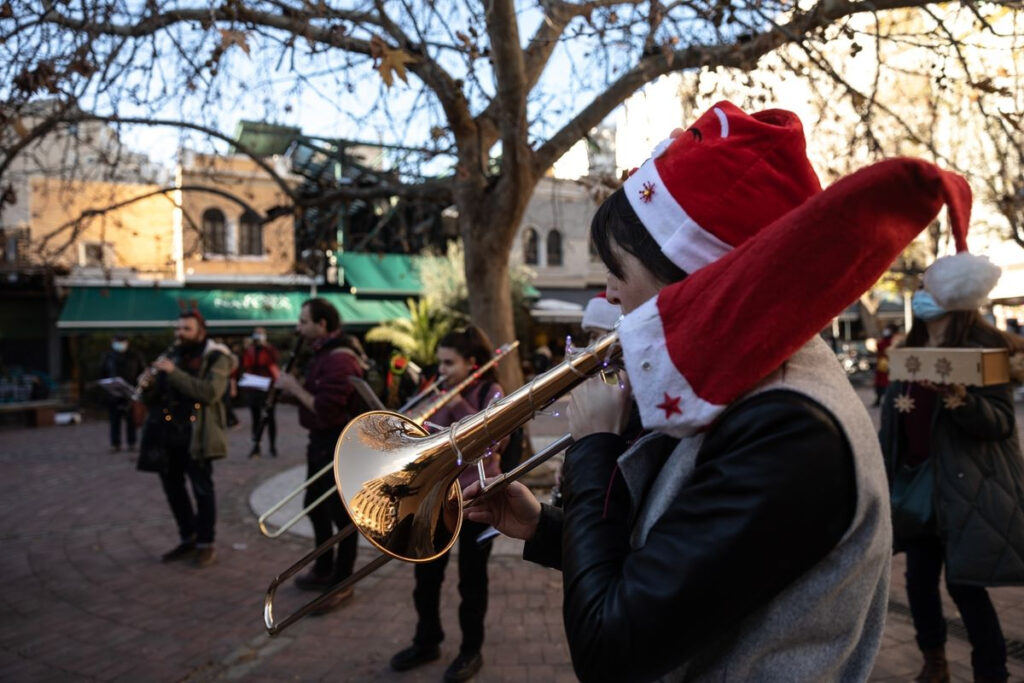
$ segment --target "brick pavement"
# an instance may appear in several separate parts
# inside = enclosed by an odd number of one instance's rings
[[[0,563],[0,681],[66,680],[187,681],[238,680],[437,681],[458,645],[456,581],[452,570],[444,588],[443,619],[450,632],[442,660],[401,675],[387,669],[388,657],[409,642],[414,626],[412,566],[393,561],[360,584],[351,604],[326,616],[304,619],[273,640],[264,634],[261,602],[270,578],[308,550],[308,541],[291,535],[272,541],[259,536],[248,502],[249,494],[268,477],[301,463],[303,440],[292,409],[284,405],[279,416],[281,459],[248,461],[247,429],[230,432],[232,457],[214,465],[218,497],[218,565],[200,572],[181,565],[161,565],[157,557],[176,542],[174,526],[155,475],[136,472],[128,453],[107,453],[105,422],[37,429],[11,429],[0,432],[0,508],[5,522]],[[492,559],[488,632],[480,681],[574,681],[561,624],[561,575],[520,561],[516,544],[504,539]],[[897,607],[890,616],[873,681],[909,680],[918,664],[909,620]],[[1024,587],[992,591],[1008,638],[1024,641]],[[968,644],[954,637],[949,648],[957,681],[970,680]],[[287,585],[279,591],[280,611],[308,596]],[[900,560],[894,560],[893,603],[905,603]],[[540,435],[559,431],[558,419],[543,417],[537,425]],[[1024,680],[1024,663],[1010,660],[1015,680]],[[372,557],[370,550],[360,550],[360,562]]]

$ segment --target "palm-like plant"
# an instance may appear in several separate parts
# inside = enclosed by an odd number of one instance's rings
[[[436,349],[439,340],[448,332],[452,325],[452,320],[447,316],[431,308],[426,299],[418,301],[410,298],[406,303],[410,313],[409,318],[389,320],[369,330],[366,335],[367,342],[383,342],[392,344],[418,364],[427,365],[434,362]]]

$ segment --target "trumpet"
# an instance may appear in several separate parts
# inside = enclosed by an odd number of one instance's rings
[[[297,523],[313,509],[336,492],[332,490],[326,491],[294,516],[275,530],[271,530],[267,524],[270,517],[276,513],[316,481],[331,472],[334,466],[333,462],[326,465],[262,514],[258,519],[258,525],[262,534],[269,538],[277,538]],[[482,365],[459,384],[439,397],[418,416],[412,419],[416,424],[421,426],[442,407],[458,396],[465,388],[469,386],[492,367],[507,357],[509,353],[518,346],[519,341],[513,341],[497,349],[491,359]],[[433,384],[439,384],[443,377]]]
[[[346,427],[336,445],[333,465],[337,492],[354,522],[273,579],[264,598],[264,623],[269,634],[274,636],[394,558],[415,563],[428,562],[446,553],[457,539],[462,523],[464,507],[458,477],[468,467],[476,465],[483,488],[480,497],[492,495],[573,443],[570,434],[485,486],[482,460],[499,441],[584,380],[606,369],[621,353],[617,332],[611,332],[509,395],[431,436],[415,421],[396,413],[375,410],[358,416]],[[273,604],[278,586],[356,530],[382,554],[282,620],[275,619]]]

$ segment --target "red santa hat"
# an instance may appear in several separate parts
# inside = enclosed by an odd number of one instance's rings
[[[687,214],[670,235],[661,216],[637,212],[670,260],[691,273],[624,317],[619,328],[626,366],[645,427],[680,436],[701,431],[729,405],[776,369],[881,276],[908,243],[934,219],[944,202],[950,206],[950,222],[965,233],[972,198],[965,180],[921,160],[897,159],[881,162],[844,178],[821,193],[799,142],[792,135],[801,129],[794,115],[783,112],[749,116],[723,102],[699,119],[699,134],[685,133],[644,166],[657,169],[657,180],[627,181],[626,190],[648,191],[650,202],[637,193],[643,207],[666,195]],[[672,157],[681,153],[702,166],[690,170]],[[711,139],[715,148],[693,150]],[[727,200],[701,196],[725,192]],[[714,207],[721,208],[725,219],[718,221]],[[708,128],[718,122],[718,135]],[[791,163],[793,178],[785,177]]]
[[[618,320],[622,315],[621,306],[608,302],[605,292],[601,292],[588,301],[582,316],[582,327],[584,331],[589,332],[593,331],[606,332],[613,330]]]
[[[625,181],[624,191],[633,209],[669,259],[687,273],[693,273],[737,247],[773,221],[821,191],[819,180],[806,156],[805,141],[801,122],[792,112],[776,109],[747,114],[727,101],[717,103],[684,132],[659,144],[650,158]]]

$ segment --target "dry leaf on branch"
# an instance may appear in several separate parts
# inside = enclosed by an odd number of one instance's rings
[[[229,29],[220,29],[221,39],[220,50],[225,51],[233,45],[239,46],[247,55],[251,53],[247,41],[245,32]]]
[[[388,45],[378,36],[374,36],[371,40],[371,56],[380,62],[376,67],[387,87],[389,88],[393,85],[395,73],[403,82],[408,83],[406,72],[406,65],[418,61],[401,48],[393,48]]]

